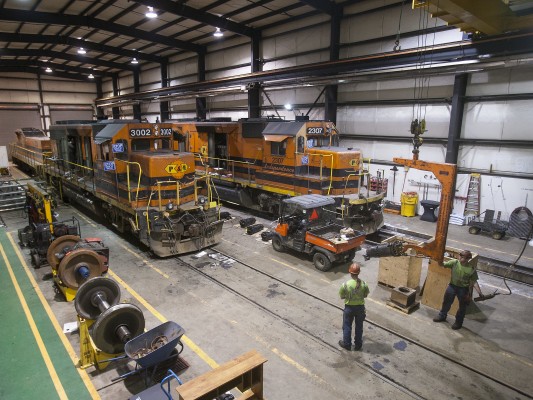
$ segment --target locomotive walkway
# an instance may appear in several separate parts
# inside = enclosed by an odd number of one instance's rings
[[[21,256],[11,234],[6,233],[5,229],[0,229],[0,302],[0,349],[2,356],[0,367],[0,398],[8,400],[35,399],[96,399],[100,398],[85,371],[76,368],[77,359],[74,351],[63,334],[62,330],[53,316],[35,281],[21,260]]]

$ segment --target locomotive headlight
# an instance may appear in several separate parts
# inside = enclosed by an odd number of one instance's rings
[[[198,199],[198,204],[200,205],[204,205],[207,201],[208,200],[204,197],[203,196],[199,196]]]
[[[174,204],[170,201],[166,206],[166,210],[169,211],[173,210],[174,208]]]

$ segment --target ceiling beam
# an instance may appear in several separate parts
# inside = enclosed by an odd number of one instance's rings
[[[0,64],[0,72],[18,72],[29,73],[44,76],[48,75],[63,78],[70,79],[78,81],[91,82],[96,81],[96,75],[94,81],[93,79],[89,79],[87,75],[76,74],[59,71],[54,71],[50,73],[47,73],[41,70],[41,68],[33,66],[26,66],[18,65],[16,66],[6,65],[3,61],[1,66]]]
[[[67,53],[48,50],[34,49],[2,49],[1,51],[2,55],[20,57],[46,57],[58,59],[62,59],[67,61],[78,62],[82,64],[91,64],[99,66],[123,70],[134,71],[139,69],[133,65],[128,64],[111,62],[97,58],[87,57],[84,55],[72,55]]]
[[[60,70],[66,72],[73,72],[82,75],[86,78],[91,73],[96,77],[110,77],[116,74],[114,73],[106,72],[98,70],[94,70],[89,68],[78,67],[41,61],[31,60],[2,60],[1,65],[14,68],[18,67],[35,67],[39,68],[43,70],[49,67],[55,71]]]
[[[130,50],[105,45],[94,42],[81,40],[59,35],[46,35],[11,33],[0,33],[0,41],[24,43],[41,43],[79,47],[104,53],[111,54],[115,54],[126,57],[140,59],[157,63],[162,63],[167,61],[167,58]]]
[[[320,11],[329,15],[333,15],[335,13],[336,5],[335,3],[327,0],[300,0],[301,3],[304,3],[319,11]]]
[[[166,45],[173,48],[181,49],[199,53],[205,53],[205,46],[197,45],[193,43],[179,40],[122,25],[91,17],[66,14],[60,14],[43,12],[19,10],[3,8],[0,14],[0,20],[12,21],[28,23],[66,25],[93,28],[115,33],[126,36]]]
[[[274,88],[279,81],[278,86],[290,84],[301,84],[316,78],[335,79],[336,75],[352,73],[359,74],[363,73],[370,74],[384,73],[388,70],[407,67],[419,69],[423,67],[421,60],[428,65],[451,62],[456,63],[464,62],[471,63],[472,67],[479,68],[483,66],[483,62],[489,63],[495,58],[502,56],[508,57],[533,52],[533,33],[528,34],[504,35],[474,42],[466,41],[459,42],[452,44],[445,44],[423,49],[418,48],[369,56],[357,57],[326,62],[317,63],[266,71],[251,73],[157,89],[96,100],[96,105],[115,101],[151,99],[156,96],[176,96],[202,91],[259,83],[266,83]],[[489,54],[490,58],[480,57]],[[465,65],[459,65],[463,70]]]
[[[216,27],[244,36],[251,37],[256,33],[255,29],[242,24],[237,23],[226,18],[217,16],[188,6],[180,2],[175,2],[168,0],[130,0],[137,3],[152,7],[156,10],[162,11],[187,18],[201,23]]]

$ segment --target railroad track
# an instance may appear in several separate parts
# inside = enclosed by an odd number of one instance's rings
[[[395,345],[404,342],[409,346],[410,350],[416,349],[417,357],[423,365],[415,365],[410,367],[427,369],[439,365],[439,369],[450,370],[455,371],[452,375],[478,382],[480,380],[484,382],[478,393],[472,393],[473,397],[486,399],[515,398],[533,398],[531,394],[488,373],[483,372],[455,358],[434,349],[421,343],[417,340],[404,335],[367,318],[366,323],[372,326],[372,335],[377,336],[376,341],[395,341]],[[336,352],[344,352],[338,348],[335,339],[330,339],[324,335],[323,331],[316,329],[300,318],[274,310],[257,296],[258,288],[250,288],[250,293],[243,291],[242,286],[237,290],[233,280],[227,276],[228,268],[224,269],[225,274],[217,274],[217,269],[197,267],[195,263],[179,259],[178,263],[187,267],[264,311],[274,316],[319,344]],[[285,288],[286,307],[292,309],[297,303],[306,304],[309,309],[319,309],[326,315],[336,314],[340,318],[342,308],[338,305],[307,290],[285,281],[253,265],[245,260],[241,260],[232,255],[227,254],[217,249],[216,252],[235,261],[231,268],[237,276],[241,277],[246,275],[251,282],[261,282],[262,287],[272,286],[272,282]],[[416,385],[407,374],[390,374],[384,369],[376,368],[375,362],[370,362],[362,357],[357,357],[357,353],[351,353],[350,360],[364,370],[411,397],[418,399],[430,399],[435,398],[434,388],[420,389],[421,385]],[[392,363],[403,364],[401,359],[393,360],[394,356],[389,354]],[[453,388],[454,384],[452,377],[448,385],[444,381],[444,387]],[[446,396],[454,397],[453,389],[448,389]],[[365,336],[368,344],[368,325]],[[250,278],[250,274],[254,274],[254,279]],[[338,393],[339,398],[345,398]],[[287,308],[279,307],[282,311]],[[319,315],[317,324],[320,325]]]

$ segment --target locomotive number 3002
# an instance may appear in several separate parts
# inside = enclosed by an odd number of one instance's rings
[[[151,136],[152,134],[152,130],[149,128],[144,128],[140,129],[130,129],[130,131],[129,132],[131,137],[144,137]]]

